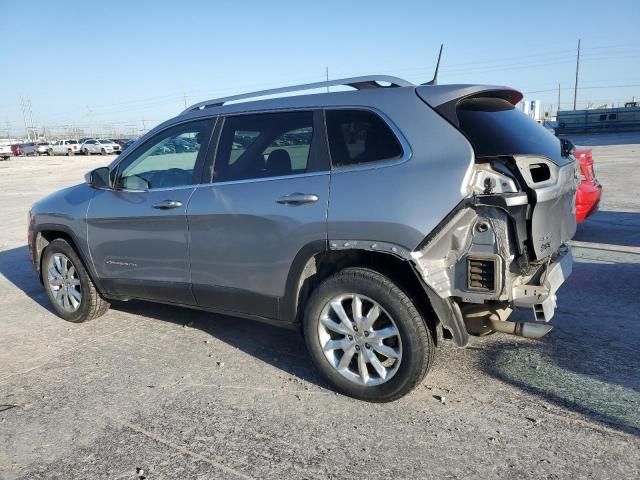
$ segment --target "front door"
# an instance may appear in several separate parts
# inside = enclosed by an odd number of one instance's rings
[[[112,175],[114,188],[110,190],[98,190],[90,204],[87,217],[89,246],[96,271],[109,293],[117,296],[149,299],[184,304],[193,304],[189,276],[188,232],[186,210],[189,200],[200,177],[212,120],[201,120],[172,127],[157,134],[124,157],[115,168]]]
[[[279,301],[284,295],[289,271],[298,252],[309,244],[326,245],[326,218],[330,176],[327,156],[323,148],[320,112],[301,111],[281,113],[253,114],[226,118],[218,143],[212,183],[198,186],[191,199],[188,210],[192,280],[194,294],[199,305],[227,312],[253,315],[275,319],[279,318]]]

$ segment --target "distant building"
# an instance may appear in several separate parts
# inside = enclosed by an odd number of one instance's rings
[[[558,112],[556,133],[562,134],[573,133],[589,133],[612,132],[640,131],[640,102],[633,101],[625,103],[625,107],[613,108],[604,108]]]
[[[540,100],[524,100],[520,103],[520,107],[525,114],[529,116],[537,122],[542,123],[544,119],[542,109],[542,105]]]

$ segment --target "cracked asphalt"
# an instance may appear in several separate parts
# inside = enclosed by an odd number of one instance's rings
[[[84,324],[68,324],[54,315],[25,255],[27,212],[32,202],[54,190],[82,181],[84,172],[110,161],[104,157],[29,157],[0,163],[0,479],[146,479],[369,478],[638,478],[640,474],[640,232],[640,133],[573,138],[576,144],[593,145],[597,176],[605,187],[600,211],[579,227],[574,243],[575,271],[559,293],[559,308],[553,321],[554,330],[539,342],[500,334],[474,339],[466,350],[441,341],[435,365],[421,386],[408,396],[391,404],[369,404],[335,394],[320,378],[307,358],[303,341],[297,333],[241,319],[143,302],[115,303],[103,318]]]

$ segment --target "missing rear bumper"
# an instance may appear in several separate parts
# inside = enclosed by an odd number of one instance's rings
[[[552,260],[542,275],[540,285],[518,285],[513,287],[512,295],[513,299],[513,306],[520,308],[532,308],[535,321],[549,322],[553,317],[557,306],[556,293],[559,288],[572,273],[572,265],[573,261],[571,252],[568,246],[563,246]]]

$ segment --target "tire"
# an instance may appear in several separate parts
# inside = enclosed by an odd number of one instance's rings
[[[107,154],[106,150],[105,149],[101,149],[101,155],[103,155],[103,156]]]
[[[51,156],[53,156],[53,150],[51,149],[48,150],[48,155]]]
[[[84,154],[88,156],[90,155],[90,151],[87,149],[85,149],[84,152]]]
[[[326,379],[341,393],[359,399],[374,402],[387,402],[395,400],[407,394],[423,380],[432,363],[435,352],[434,340],[424,318],[409,296],[386,276],[367,268],[347,268],[328,278],[313,291],[306,305],[303,324],[306,345],[314,364]],[[333,328],[342,329],[345,324],[340,322],[332,306],[335,302],[343,304],[344,312],[349,311],[349,301],[353,309],[356,296],[361,300],[362,323],[356,331],[346,329],[338,334]],[[346,344],[345,349],[337,348],[326,354],[323,345],[328,347],[330,341]],[[354,356],[342,372],[338,368],[349,349]],[[378,319],[366,327],[367,318],[376,304],[379,314],[371,316]],[[360,357],[363,358],[365,374],[360,373]],[[331,327],[327,328],[328,322],[321,319],[331,317]],[[388,338],[383,335],[393,331],[398,332]],[[387,355],[388,351],[393,352],[394,357]],[[377,358],[376,367],[372,355]],[[381,368],[385,376],[379,373]]]
[[[42,279],[47,294],[57,314],[62,318],[70,322],[78,323],[94,319],[103,315],[109,309],[109,303],[101,297],[80,259],[71,245],[65,239],[55,239],[45,248],[42,258]],[[75,290],[80,296],[79,300],[72,294],[65,295],[65,288]],[[57,268],[56,259],[61,260],[58,264],[68,261],[65,268]],[[59,274],[65,271],[69,273],[65,283],[65,276]],[[71,266],[75,270],[72,274]],[[61,303],[59,299],[65,297]]]
[[[74,156],[74,151],[72,150],[68,150],[68,156]]]

